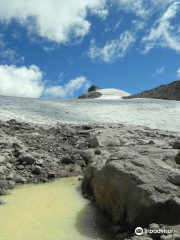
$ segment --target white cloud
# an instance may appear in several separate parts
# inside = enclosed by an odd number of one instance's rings
[[[100,48],[97,46],[95,41],[94,38],[91,42],[90,50],[88,51],[88,55],[93,61],[97,61],[112,62],[118,59],[124,58],[127,53],[130,49],[132,45],[133,45],[135,41],[135,37],[134,34],[130,33],[129,31],[125,31],[125,32],[121,34],[119,38],[109,41],[107,41],[104,47]]]
[[[158,68],[153,75],[153,76],[157,76],[163,74],[165,70],[165,67],[163,66],[159,68]]]
[[[5,43],[4,39],[4,35],[2,34],[0,34],[0,57],[1,57],[5,60],[14,64],[17,63],[23,64],[21,63],[23,63],[25,59],[24,56],[20,56],[15,50],[8,47],[7,48],[7,43]]]
[[[119,29],[120,26],[123,20],[123,18],[120,18],[120,20],[118,20],[114,27],[114,29]]]
[[[14,30],[12,34],[12,37],[18,40],[22,40],[22,37],[20,31]]]
[[[156,70],[156,74],[162,74],[164,72],[165,68],[163,65],[162,67]]]
[[[68,97],[72,97],[77,90],[84,88],[84,90],[87,90],[88,87],[89,89],[90,83],[85,77],[81,76],[82,77],[78,77],[75,79],[70,80],[68,83],[63,86],[53,86],[45,89],[44,94],[47,96],[56,97],[60,97],[64,98]]]
[[[64,74],[64,72],[62,72],[59,74],[59,78],[57,78],[61,81],[62,81]]]
[[[180,67],[177,71],[177,77],[180,78]]]
[[[142,21],[138,20],[133,20],[132,22],[133,28],[134,26],[135,32],[136,32],[140,30],[144,29],[147,24],[147,23],[141,20]]]
[[[52,47],[43,46],[43,50],[47,52],[51,52],[51,51],[55,50],[55,47],[51,46]]]
[[[102,20],[105,20],[109,13],[107,9],[98,9],[94,8],[96,9],[92,9],[92,13],[99,16]]]
[[[17,67],[14,65],[9,65],[11,66],[5,65],[0,65],[0,95],[4,95],[22,97],[36,97],[36,98],[40,97],[42,93],[44,88],[42,83],[42,79],[43,75],[39,68],[37,66],[33,65],[28,68],[24,66],[22,67]]]
[[[158,10],[160,10],[164,9],[170,4],[176,1],[174,0],[111,0],[116,4],[118,4],[121,10],[125,10],[127,12],[132,12],[137,16],[145,19],[152,15],[152,14]]]
[[[91,23],[86,19],[88,12],[95,14],[104,19],[108,13],[106,7],[105,9],[106,0],[85,0],[81,1],[77,0],[45,0],[41,1],[33,0],[29,1],[19,0],[14,1],[10,0],[0,0],[0,21],[5,22],[9,24],[13,18],[15,20],[20,24],[27,27],[29,32],[35,34],[48,40],[53,41],[60,43],[69,43],[72,39],[76,41],[77,39],[80,40],[88,33],[91,25]]]
[[[8,48],[4,48],[6,49],[1,50],[0,54],[3,58],[8,60],[8,62],[15,63],[20,63],[20,64],[24,62],[25,58],[24,56],[19,56],[15,50]]]
[[[150,9],[147,9],[146,4],[145,6],[145,1],[141,0],[115,0],[114,2],[118,3],[121,9],[126,11],[128,12],[132,12],[136,14],[134,15],[136,15],[143,18],[147,17],[150,13]]]
[[[23,67],[18,67],[14,65],[0,65],[0,95],[10,96],[23,97],[38,98],[42,96],[53,97],[62,97],[64,98],[73,96],[75,92],[81,89],[84,91],[90,86],[90,82],[86,78],[82,76],[71,80],[66,84],[64,86],[58,85],[47,87],[45,85],[46,82],[43,78],[43,73],[36,65],[32,65],[29,67],[21,66]],[[64,73],[61,74],[61,78]]]
[[[4,36],[1,32],[0,34],[0,48],[4,48],[5,47]]]
[[[144,45],[145,43],[145,48],[144,53],[148,53],[149,51],[155,47],[159,47],[168,48],[172,49],[178,52],[180,52],[180,39],[179,34],[176,34],[176,30],[178,27],[178,25],[172,25],[171,22],[177,15],[180,7],[180,3],[179,2],[175,2],[167,9],[159,20],[155,22],[154,26],[150,29],[150,31],[147,36],[143,37],[142,42]]]

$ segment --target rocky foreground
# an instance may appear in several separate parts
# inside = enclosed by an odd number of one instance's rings
[[[163,240],[170,239],[180,239],[180,147],[180,133],[162,131],[158,130],[154,130],[144,127],[117,125],[87,125],[83,126],[77,125],[68,125],[42,126],[19,122],[15,120],[10,120],[6,122],[0,121],[0,195],[7,194],[7,190],[13,188],[17,184],[46,182],[59,177],[66,177],[84,174],[82,185],[84,196],[94,200],[97,204],[112,220],[113,227],[109,229],[109,235],[117,240],[126,239],[142,240],[159,239]],[[134,236],[134,230],[137,226],[154,229],[159,229],[174,230],[173,234],[154,233],[141,236]]]

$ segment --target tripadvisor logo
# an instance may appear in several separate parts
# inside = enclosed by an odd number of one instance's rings
[[[144,229],[140,227],[137,227],[135,230],[135,234],[141,236],[139,235],[143,235],[143,233],[148,234],[158,233],[167,234],[172,234],[173,232],[173,230],[169,229],[146,229],[142,230]]]
[[[143,229],[141,227],[137,227],[135,230],[135,234],[138,235],[143,235]]]

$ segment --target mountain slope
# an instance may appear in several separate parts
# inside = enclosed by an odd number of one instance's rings
[[[142,93],[137,94],[125,97],[123,97],[124,99],[139,98],[151,98],[158,99],[171,100],[175,100],[180,101],[180,79],[179,81],[175,81],[169,84],[165,85],[161,85],[161,86],[147,91],[143,91]]]

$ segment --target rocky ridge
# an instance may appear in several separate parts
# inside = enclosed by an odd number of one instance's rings
[[[79,96],[78,99],[94,99],[99,98],[103,95],[102,94],[96,91],[91,92],[85,93]]]
[[[0,195],[8,194],[7,190],[13,188],[17,184],[34,183],[51,181],[56,178],[80,175],[84,174],[82,188],[84,196],[95,202],[112,220],[113,225],[109,230],[109,235],[117,240],[124,239],[144,240],[157,239],[180,239],[180,171],[180,154],[180,133],[155,130],[146,127],[126,126],[118,124],[108,125],[77,125],[59,124],[52,126],[35,125],[26,123],[19,122],[15,120],[10,120],[6,122],[0,120]],[[145,227],[153,223],[155,227],[174,230],[173,235],[161,234],[157,235],[147,234],[140,236],[134,236],[134,228],[138,226]]]
[[[156,88],[150,90],[144,91],[141,93],[124,97],[123,97],[124,99],[141,98],[151,98],[156,99],[171,100],[175,100],[180,101],[180,79],[179,81],[175,81],[171,83],[166,85],[162,85]]]
[[[90,87],[89,86],[88,92],[83,94],[78,97],[78,99],[94,99],[98,98],[102,96],[102,94],[97,91],[101,89],[101,88],[97,86],[93,85]]]

